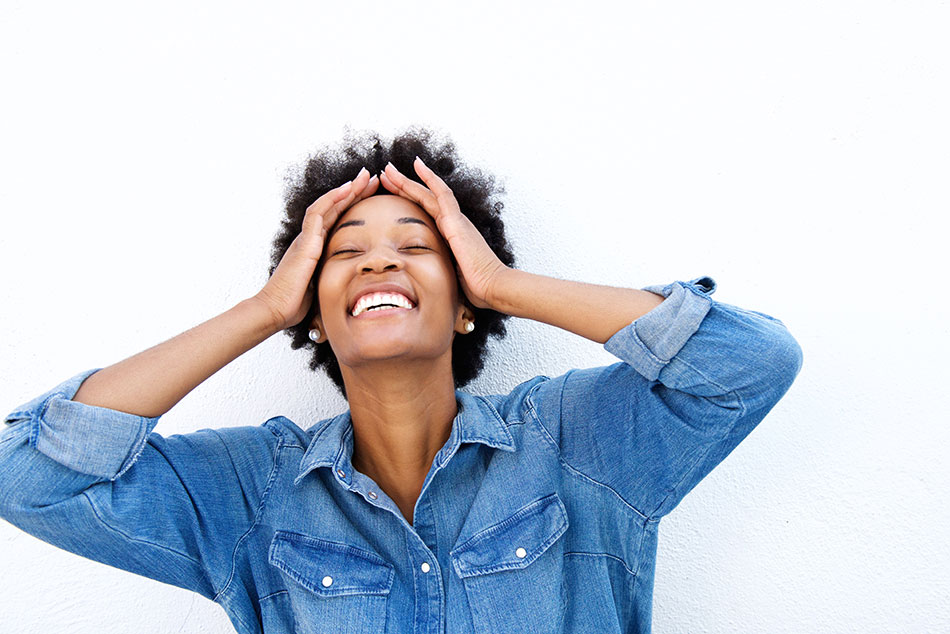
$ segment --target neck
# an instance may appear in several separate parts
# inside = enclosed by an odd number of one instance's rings
[[[404,358],[378,361],[355,368],[341,365],[354,431],[353,467],[373,479],[400,507],[413,508],[435,456],[449,438],[458,409],[449,354],[434,360],[408,361]]]

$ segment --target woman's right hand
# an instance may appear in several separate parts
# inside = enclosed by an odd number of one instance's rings
[[[363,167],[354,180],[331,190],[319,198],[307,208],[300,232],[288,248],[267,283],[255,297],[266,305],[274,316],[275,326],[280,330],[296,325],[304,319],[312,303],[315,290],[311,281],[322,252],[326,235],[343,212],[357,202],[373,194],[379,185],[378,176],[370,177],[368,171]]]

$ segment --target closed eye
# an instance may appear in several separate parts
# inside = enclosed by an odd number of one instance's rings
[[[342,249],[334,252],[330,255],[337,255],[337,254],[353,252],[357,253],[361,251],[354,249]],[[419,245],[411,245],[403,248],[407,249],[416,249],[433,250],[427,246]]]

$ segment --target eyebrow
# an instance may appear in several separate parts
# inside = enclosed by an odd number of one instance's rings
[[[343,228],[350,226],[365,226],[365,220],[349,220],[338,225],[328,237],[327,240],[338,231]],[[402,217],[395,220],[396,224],[404,224],[415,223],[420,224],[432,231],[431,227],[421,219],[410,217]]]

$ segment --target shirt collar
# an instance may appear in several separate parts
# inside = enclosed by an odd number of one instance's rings
[[[493,405],[485,397],[469,394],[460,390],[455,390],[459,411],[453,422],[452,430],[446,445],[436,456],[435,461],[440,464],[449,458],[462,442],[477,442],[500,449],[512,452],[516,450],[514,440],[503,419]],[[348,410],[316,425],[313,437],[301,460],[299,473],[293,483],[297,484],[313,469],[324,466],[342,470],[347,481],[351,479],[353,444],[351,412]]]

